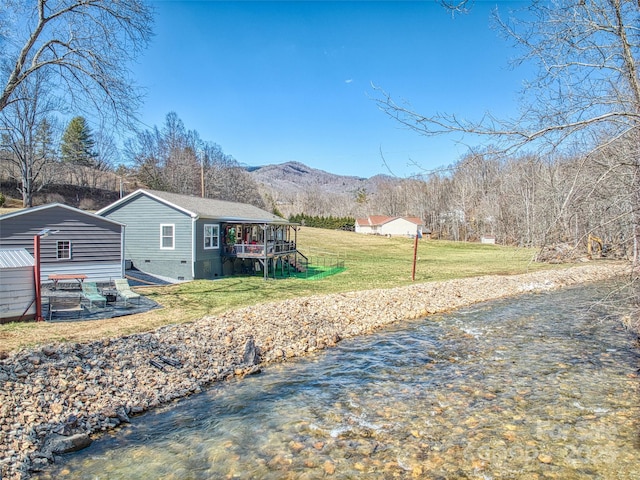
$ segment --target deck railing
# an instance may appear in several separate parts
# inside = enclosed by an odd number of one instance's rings
[[[243,243],[233,245],[231,251],[232,254],[239,257],[265,257],[265,245],[260,243],[250,244]],[[296,250],[295,242],[289,241],[278,241],[276,242],[268,242],[266,248],[267,248],[266,252],[267,256],[278,254],[294,253]]]

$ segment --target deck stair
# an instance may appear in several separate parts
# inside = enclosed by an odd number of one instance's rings
[[[292,258],[288,258],[289,265],[297,271],[297,272],[302,273],[306,272],[308,268],[309,260],[305,255],[298,251]]]

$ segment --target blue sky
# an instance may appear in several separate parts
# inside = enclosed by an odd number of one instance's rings
[[[525,5],[521,2],[493,2],[476,0],[469,14],[453,16],[434,1],[338,1],[155,1],[151,1],[156,11],[155,38],[133,69],[136,80],[147,92],[140,119],[148,126],[161,126],[167,113],[175,111],[188,129],[197,130],[202,138],[219,144],[224,151],[242,164],[254,166],[296,161],[337,174],[367,177],[387,171],[380,150],[393,174],[404,176],[454,163],[467,149],[456,137],[427,138],[407,130],[379,111],[373,99],[372,82],[421,113],[448,112],[474,119],[489,111],[500,116],[514,115],[525,72],[521,69],[511,70],[509,61],[517,55],[491,25],[490,13],[497,6],[502,13]]]

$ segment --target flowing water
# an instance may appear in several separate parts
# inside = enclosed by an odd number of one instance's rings
[[[259,375],[215,386],[209,391],[134,419],[132,424],[93,443],[87,450],[65,457],[64,462],[40,478],[97,479],[220,479],[413,478],[436,479],[540,479],[640,479],[638,348],[634,336],[625,331],[617,318],[605,315],[606,308],[592,304],[603,293],[588,286],[482,304],[445,315],[399,324],[373,335],[343,341],[336,347],[292,363],[269,366]]]

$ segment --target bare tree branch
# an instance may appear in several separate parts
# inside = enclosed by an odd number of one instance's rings
[[[43,70],[57,76],[61,91],[56,92],[60,97],[72,101],[77,110],[84,105],[90,105],[105,116],[110,116],[116,121],[127,121],[131,119],[139,103],[139,97],[129,77],[127,63],[145,48],[151,36],[152,10],[141,0],[38,0],[35,4],[27,0],[10,1],[1,0],[0,9],[12,13],[3,18],[16,19],[5,29],[11,33],[0,56],[6,77],[0,76],[3,81],[0,85],[0,112],[9,104],[20,100],[16,93],[19,86],[38,71]]]
[[[474,136],[501,147],[507,152],[534,145],[555,148],[578,136],[606,128],[618,136],[640,126],[640,80],[638,72],[640,6],[620,0],[557,0],[552,2],[534,2],[523,19],[514,16],[505,21],[496,15],[496,19],[503,32],[520,48],[524,48],[526,53],[519,62],[535,61],[539,67],[537,78],[528,84],[523,93],[523,114],[517,119],[499,119],[488,113],[478,120],[470,120],[453,113],[436,112],[421,114],[407,105],[397,103],[382,87],[372,86],[377,94],[376,103],[383,112],[404,126],[426,136],[453,134]]]

